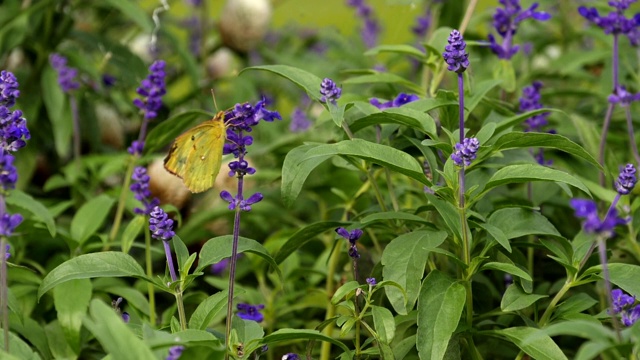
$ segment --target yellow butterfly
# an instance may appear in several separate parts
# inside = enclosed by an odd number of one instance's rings
[[[216,177],[220,171],[223,147],[226,138],[225,121],[225,112],[220,110],[214,118],[192,128],[175,139],[168,154],[164,160],[164,166],[167,171],[181,178],[188,189],[193,193],[203,192],[213,187]]]

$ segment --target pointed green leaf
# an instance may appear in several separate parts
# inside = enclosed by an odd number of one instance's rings
[[[419,294],[421,282],[430,251],[435,248],[441,245],[447,237],[447,233],[443,231],[429,231],[420,230],[401,235],[392,240],[385,248],[382,256],[381,263],[383,267],[383,278],[397,283],[406,290],[406,296],[398,289],[394,287],[385,287],[385,291],[388,298],[395,311],[400,314],[407,314],[414,306]]]
[[[142,230],[146,223],[146,216],[138,215],[131,220],[126,226],[121,238],[121,248],[123,253],[128,253],[135,240]]]
[[[80,332],[82,325],[82,321],[87,311],[91,299],[92,291],[91,281],[88,279],[75,279],[59,284],[54,290],[54,303],[59,323],[62,328],[68,342],[76,354],[80,354]]]
[[[105,221],[115,201],[114,199],[105,194],[102,194],[88,201],[80,207],[71,221],[70,230],[71,238],[76,241],[81,245],[101,228]]]
[[[225,290],[210,296],[205,300],[201,302],[191,316],[189,322],[189,328],[192,329],[205,330],[212,320],[226,305],[228,292]]]
[[[311,224],[299,230],[290,237],[280,248],[275,257],[276,263],[280,264],[293,253],[298,249],[313,239],[318,235],[330,229],[332,229],[349,224],[349,222],[327,221],[325,222],[319,222]]]
[[[306,91],[309,96],[316,101],[320,101],[320,87],[322,79],[313,74],[301,69],[285,65],[265,65],[263,66],[256,66],[243,69],[240,73],[241,75],[245,72],[257,70],[267,71],[281,76],[291,81]]]
[[[418,301],[418,313],[417,348],[421,359],[428,359],[435,360],[444,359],[451,337],[458,325],[466,299],[466,291],[464,286],[435,269],[424,280]]]
[[[489,262],[484,264],[481,268],[481,270],[486,270],[486,269],[502,271],[529,281],[533,281],[530,275],[526,271],[521,269],[513,264],[498,262]]]
[[[28,194],[16,189],[10,192],[6,199],[6,203],[15,206],[22,208],[32,213],[36,218],[44,223],[52,237],[55,237],[56,233],[55,221],[48,209],[41,203]]]
[[[101,252],[82,255],[71,259],[61,264],[50,272],[43,280],[38,290],[38,298],[57,285],[70,280],[101,277],[114,277],[129,276],[147,280],[144,271],[134,258],[126,254],[119,252]]]
[[[339,347],[350,356],[351,352],[345,344],[329,336],[323,334],[316,330],[300,329],[280,329],[264,337],[261,341],[265,344],[271,344],[284,341],[303,340],[318,340],[330,343]]]
[[[154,354],[144,342],[130,330],[127,324],[115,313],[111,307],[96,299],[90,303],[90,316],[84,318],[84,324],[102,345],[105,350],[113,359],[128,360],[155,360],[156,358]]]
[[[433,138],[437,138],[437,133],[435,120],[427,113],[408,108],[402,107],[400,108],[391,108],[387,109],[367,115],[354,121],[350,126],[351,131],[354,133],[369,126],[384,124],[397,124],[410,127],[428,135]]]
[[[285,158],[282,168],[282,181],[281,188],[282,200],[287,207],[292,206],[301,191],[304,184],[311,171],[323,162],[331,157],[331,155],[327,155],[323,157],[317,157],[303,162],[308,151],[319,145],[302,145],[288,152]]]
[[[493,331],[495,332],[513,343],[523,351],[534,359],[539,360],[563,360],[568,358],[566,356],[554,341],[542,330],[531,327],[514,327]]]
[[[508,286],[502,298],[500,306],[503,312],[508,312],[520,310],[526,308],[530,306],[540,299],[548,297],[547,295],[528,294],[524,292],[518,284],[515,283]]]
[[[379,306],[371,305],[371,310],[373,318],[375,330],[381,342],[385,344],[389,345],[393,339],[395,335],[396,326],[394,318],[391,312],[386,308]]]
[[[549,221],[546,217],[532,210],[519,208],[503,208],[492,213],[487,222],[497,228],[501,229],[505,236],[510,239],[528,235],[548,235],[556,237],[561,237],[561,235],[553,225]]]

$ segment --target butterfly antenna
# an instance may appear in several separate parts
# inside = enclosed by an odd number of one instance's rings
[[[216,99],[215,94],[213,89],[211,89],[211,95],[212,93],[213,102],[217,113],[218,111],[219,113],[219,110]]]

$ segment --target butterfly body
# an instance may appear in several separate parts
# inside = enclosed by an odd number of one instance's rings
[[[222,151],[226,136],[224,120],[226,114],[221,111],[212,119],[192,128],[176,138],[169,152],[164,161],[164,166],[167,171],[181,178],[188,189],[194,193],[206,191],[212,187],[220,170],[222,157]]]

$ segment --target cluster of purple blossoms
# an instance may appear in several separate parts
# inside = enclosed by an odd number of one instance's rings
[[[300,359],[299,355],[298,355],[294,353],[288,353],[282,356],[282,360],[298,360]]]
[[[382,103],[377,99],[370,99],[370,103],[378,108],[378,109],[383,110],[389,108],[400,107],[410,102],[419,100],[418,95],[412,94],[401,93],[392,100]]]
[[[14,165],[15,158],[11,153],[18,150],[26,145],[26,140],[30,139],[30,133],[27,127],[27,123],[20,110],[11,110],[20,94],[18,88],[19,84],[15,76],[10,72],[1,70],[0,75],[0,193],[4,193],[8,190],[14,188],[18,177],[17,170]],[[0,235],[9,237],[18,225],[22,222],[23,218],[20,214],[7,214],[5,208],[4,199],[0,197]]]
[[[468,54],[466,51],[466,44],[461,33],[457,30],[453,30],[448,37],[448,45],[445,46],[445,52],[443,53],[443,57],[447,65],[447,69],[454,72],[461,73],[465,71],[469,66]]]
[[[637,183],[637,179],[635,175],[636,170],[633,164],[628,164],[622,168],[614,184],[614,187],[618,193],[607,213],[604,220],[600,219],[595,201],[587,199],[574,199],[570,200],[570,205],[575,209],[575,216],[584,219],[583,228],[585,232],[603,234],[609,237],[613,235],[613,231],[616,226],[625,224],[630,220],[619,217],[615,206],[620,196],[629,194],[633,189]]]
[[[211,273],[214,275],[219,275],[228,268],[229,262],[230,262],[230,258],[224,258],[218,262],[211,265]]]
[[[455,151],[451,154],[451,158],[454,162],[454,164],[461,167],[470,165],[472,161],[476,159],[477,153],[480,145],[477,138],[464,138],[463,143],[456,143],[455,147]]]
[[[320,94],[322,95],[320,101],[325,103],[328,102],[336,105],[336,101],[341,97],[342,90],[336,84],[333,80],[328,78],[324,78],[321,83],[320,88]]]
[[[621,314],[621,318],[622,322],[625,326],[630,326],[634,324],[640,317],[640,304],[634,306],[636,301],[635,297],[630,296],[619,289],[614,289],[611,293],[613,310],[614,314]]]
[[[240,104],[236,104],[234,108],[225,114],[225,123],[227,127],[226,137],[227,141],[224,145],[223,150],[223,154],[233,154],[236,160],[229,163],[229,176],[235,176],[241,179],[246,175],[251,175],[255,173],[255,168],[249,166],[249,163],[244,159],[247,152],[247,147],[253,143],[253,137],[249,135],[244,135],[245,132],[251,132],[253,127],[263,120],[269,122],[282,119],[280,115],[277,111],[270,111],[266,109],[266,100],[264,99],[253,105],[249,103]],[[255,193],[245,200],[241,192],[235,197],[225,190],[220,193],[221,198],[230,203],[229,209],[233,210],[237,208],[243,211],[251,211],[251,205],[263,200],[263,195],[260,193]]]
[[[350,246],[348,252],[349,256],[354,260],[360,258],[360,255],[357,250],[356,241],[363,235],[363,231],[360,229],[355,229],[350,232],[343,227],[339,227],[334,231],[340,236],[349,241]]]
[[[144,112],[144,119],[153,119],[157,117],[159,111],[162,106],[162,96],[166,94],[165,75],[165,62],[161,60],[156,60],[149,68],[150,73],[148,77],[141,82],[141,86],[136,89],[138,95],[142,96],[142,99],[134,99],[133,104]]]
[[[71,91],[80,87],[80,85],[75,79],[78,73],[77,69],[73,68],[67,66],[67,59],[63,56],[59,54],[55,53],[51,54],[49,58],[51,66],[55,69],[58,75],[58,83],[62,90],[67,93]]]
[[[347,5],[356,9],[356,13],[363,21],[361,32],[361,36],[364,43],[367,48],[373,48],[377,43],[379,34],[381,29],[379,24],[374,15],[372,8],[364,2],[366,0],[347,0]]]
[[[167,242],[175,236],[175,232],[173,230],[173,220],[168,218],[168,216],[160,206],[155,206],[150,213],[149,225],[149,229],[153,238]]]
[[[601,16],[596,8],[589,8],[582,6],[578,8],[579,13],[590,22],[604,30],[605,34],[621,35],[626,35],[633,46],[640,45],[640,35],[639,31],[640,21],[640,13],[636,14],[632,18],[627,18],[624,14],[631,4],[638,0],[611,0],[607,3],[615,10],[606,15]]]
[[[238,311],[237,315],[242,319],[247,320],[259,322],[263,321],[264,317],[260,310],[264,309],[264,304],[253,305],[245,303],[238,303],[237,306]]]
[[[181,357],[182,353],[184,350],[184,346],[178,345],[170,348],[166,360],[177,360]]]
[[[547,12],[536,11],[539,3],[534,3],[528,9],[523,10],[519,0],[498,0],[504,8],[497,8],[496,12],[493,16],[493,25],[496,31],[502,38],[502,44],[498,44],[493,34],[489,34],[489,47],[499,58],[509,60],[519,51],[519,45],[513,45],[513,38],[517,31],[520,23],[525,20],[531,18],[540,21],[547,21],[551,16]]]
[[[431,26],[432,20],[432,14],[431,7],[432,6],[428,5],[423,15],[416,17],[416,24],[410,29],[419,39],[423,39],[426,35],[428,31]]]
[[[377,283],[376,279],[373,277],[369,277],[371,278],[366,278],[366,280],[367,284],[371,286],[375,286]]]
[[[640,93],[635,94],[628,92],[624,86],[618,86],[618,88],[614,90],[613,94],[609,95],[608,102],[612,104],[619,104],[624,107],[628,106],[634,101],[640,100]]]
[[[134,197],[145,206],[142,208],[134,208],[134,213],[141,215],[149,215],[154,208],[160,204],[160,201],[156,198],[151,196],[151,192],[149,188],[149,184],[150,178],[145,167],[139,166],[134,169],[132,176],[133,182],[130,187],[130,190],[134,193]]]

